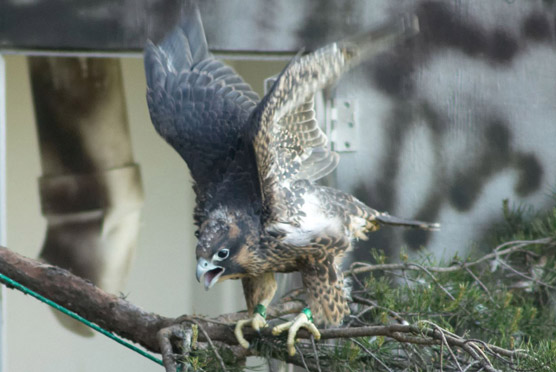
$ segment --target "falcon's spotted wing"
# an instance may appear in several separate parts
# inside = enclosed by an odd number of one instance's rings
[[[313,98],[310,98],[277,121],[271,128],[272,144],[276,150],[275,165],[275,170],[280,170],[278,177],[285,181],[289,179],[306,179],[313,181],[320,179],[334,170],[338,163],[339,156],[327,148],[327,137],[319,127],[315,115]]]
[[[218,180],[228,163],[231,152],[244,130],[250,114],[259,100],[257,95],[232,69],[216,59],[209,53],[198,8],[184,10],[181,25],[177,27],[158,45],[149,42],[146,48],[144,60],[148,86],[147,99],[152,122],[160,135],[171,144],[187,163],[196,184],[197,193],[205,189],[207,185]]]
[[[333,82],[354,63],[383,51],[405,37],[415,34],[418,30],[416,17],[410,17],[399,23],[390,24],[358,37],[329,45],[310,54],[294,58],[278,77],[270,90],[258,106],[253,116],[254,144],[260,181],[265,207],[269,215],[267,222],[290,221],[290,214],[296,214],[291,209],[291,191],[289,185],[296,179],[316,180],[332,171],[338,163],[338,155],[326,149],[326,137],[315,122],[312,100],[315,93]]]

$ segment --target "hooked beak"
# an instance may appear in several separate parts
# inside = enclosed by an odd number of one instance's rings
[[[196,276],[197,280],[200,282],[202,277],[204,276],[204,286],[206,290],[210,289],[218,280],[225,270],[223,267],[217,266],[203,258],[199,258],[197,263]]]

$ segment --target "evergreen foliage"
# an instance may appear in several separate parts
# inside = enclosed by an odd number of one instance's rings
[[[437,262],[428,254],[414,260],[402,255],[400,264],[388,264],[385,254],[374,252],[375,264],[354,264],[347,274],[352,276],[355,288],[352,292],[352,314],[346,325],[346,331],[359,327],[372,326],[384,326],[384,334],[365,337],[349,337],[349,332],[340,338],[315,343],[311,340],[301,340],[297,345],[297,354],[293,359],[286,356],[285,339],[279,338],[261,337],[253,343],[254,354],[288,361],[313,371],[556,371],[556,205],[541,213],[525,207],[510,207],[506,200],[503,207],[505,220],[484,240],[495,249],[485,254],[474,253],[464,260],[456,256],[449,263]],[[211,348],[190,355],[190,370],[221,370]],[[241,364],[227,348],[219,350],[230,371],[242,370]],[[389,329],[398,325],[403,331]]]

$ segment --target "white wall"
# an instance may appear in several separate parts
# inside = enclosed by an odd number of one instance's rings
[[[0,245],[6,245],[6,239],[6,182],[5,178],[6,174],[6,129],[5,122],[6,118],[5,113],[5,63],[1,54],[0,57]],[[3,285],[0,289],[0,372],[4,372],[6,368],[5,347],[5,316],[6,312],[4,296],[5,297],[6,288]]]
[[[194,278],[195,265],[192,217],[193,199],[191,183],[185,163],[158,136],[151,125],[145,100],[145,81],[141,59],[122,59],[129,118],[135,159],[141,166],[146,197],[143,213],[139,244],[125,293],[128,300],[148,310],[167,316],[178,316],[185,313],[200,313],[210,315],[239,310],[245,308],[240,281],[229,281],[218,285],[206,293]],[[161,367],[101,335],[88,339],[77,336],[59,326],[50,309],[45,305],[18,292],[8,291],[7,333],[8,353],[7,372],[34,371],[162,371]],[[36,257],[39,253],[45,229],[45,222],[40,213],[37,180],[40,175],[39,153],[25,57],[19,56],[6,56],[7,82],[7,201],[8,248],[29,257]],[[236,67],[260,93],[263,78],[278,72],[284,63],[236,63]]]

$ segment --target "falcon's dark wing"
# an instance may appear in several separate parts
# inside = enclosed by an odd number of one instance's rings
[[[158,46],[149,42],[146,48],[144,59],[147,82],[147,100],[152,122],[160,135],[171,144],[187,163],[196,184],[197,197],[203,198],[203,194],[211,183],[219,181],[244,130],[250,114],[259,100],[257,95],[230,67],[215,59],[209,52],[199,12],[196,7],[191,7],[184,12],[180,26],[175,28]]]
[[[344,72],[356,62],[385,50],[404,37],[415,34],[418,30],[417,20],[412,16],[400,23],[390,24],[358,37],[329,45],[310,54],[294,58],[279,76],[254,113],[254,145],[264,205],[268,217],[265,223],[267,227],[275,223],[296,223],[292,219],[297,215],[293,201],[291,185],[293,181],[300,179],[316,180],[332,171],[338,162],[338,155],[326,149],[326,137],[316,124],[312,107],[312,96],[319,90],[332,83]]]

